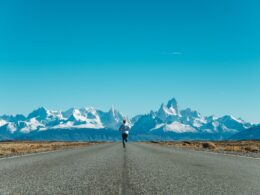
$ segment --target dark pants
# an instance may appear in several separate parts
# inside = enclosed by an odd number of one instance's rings
[[[124,133],[123,133],[122,136],[123,147],[125,148],[125,142],[129,141],[127,140],[128,136],[128,134]]]

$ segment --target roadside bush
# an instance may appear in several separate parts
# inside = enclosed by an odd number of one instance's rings
[[[259,151],[259,147],[255,146],[247,146],[246,148],[245,146],[245,151],[250,152],[258,152]]]
[[[214,143],[210,142],[204,142],[206,143],[202,143],[202,147],[205,149],[216,149],[216,145]]]

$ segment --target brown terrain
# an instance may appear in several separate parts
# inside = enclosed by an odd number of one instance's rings
[[[229,152],[248,153],[260,153],[260,140],[258,141],[164,141],[166,142],[160,141],[158,142],[154,141],[150,143],[152,143],[161,145],[165,145],[177,147],[194,149],[203,150],[207,150],[219,152]]]
[[[22,141],[10,141],[6,142],[0,142],[0,157],[4,157],[9,156],[18,155],[30,153],[43,152],[71,148],[80,147],[91,146],[89,145],[97,144],[97,142],[40,142]]]
[[[217,152],[228,152],[242,154],[249,154],[251,153],[260,154],[260,141],[157,141],[153,141],[149,143],[176,147],[199,150],[205,150]],[[44,152],[49,151],[65,149],[79,147],[83,147],[88,146],[102,142],[45,142],[23,141],[8,141],[6,142],[0,142],[0,158],[8,156],[20,155],[30,153]]]

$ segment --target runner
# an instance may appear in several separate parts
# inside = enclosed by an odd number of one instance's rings
[[[125,146],[125,142],[127,142],[129,132],[130,128],[126,123],[126,119],[124,119],[123,122],[124,123],[120,126],[119,131],[123,132],[122,133],[122,138],[123,148],[127,147]]]

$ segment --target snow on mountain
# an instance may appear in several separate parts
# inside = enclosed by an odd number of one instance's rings
[[[40,128],[40,127],[44,127],[45,126],[41,123],[35,118],[32,118],[27,121],[23,121],[19,122],[20,130],[21,133],[31,133],[29,132],[34,131]]]
[[[83,115],[84,116],[86,117],[86,120],[85,120],[87,124],[90,124],[96,127],[97,128],[104,128],[104,127],[99,115],[98,116],[97,110],[92,107],[88,108],[84,108],[80,109],[80,111]]]
[[[222,117],[212,117],[207,119],[207,123],[202,126],[201,129],[202,131],[207,132],[214,133],[218,132],[225,133],[236,133],[240,131],[242,131],[252,126],[251,125],[251,124],[244,121],[240,119],[238,119],[231,115],[226,115]]]
[[[67,110],[63,112],[59,111],[52,111],[47,109],[43,107],[40,107],[32,112],[26,117],[22,115],[11,116],[5,115],[0,118],[0,127],[5,126],[5,130],[12,133],[16,132],[23,133],[29,133],[33,131],[45,131],[49,129],[118,129],[124,118],[124,116],[118,111],[112,107],[108,112],[104,112],[96,109],[92,107],[87,107],[79,109],[72,108]],[[132,124],[128,121],[130,126]]]
[[[134,116],[134,117],[130,119],[130,123],[133,124],[134,124],[143,116],[141,115],[138,115]]]
[[[73,118],[71,119],[72,121],[74,117],[74,120],[82,120],[80,119],[84,117],[82,116],[81,115],[81,114],[79,110],[80,109],[71,108],[67,110],[63,112],[62,111],[62,116],[65,117],[63,118],[68,120],[69,118]]]
[[[218,118],[218,117],[213,115],[211,116],[205,117],[205,118],[208,124],[209,123],[217,120]]]
[[[2,119],[0,119],[0,127],[6,125],[7,123],[8,122]]]
[[[122,122],[125,117],[124,118],[123,114],[112,107],[108,112],[98,111],[100,118],[104,126],[111,129],[118,129]],[[131,126],[131,123],[128,119],[127,121],[129,125],[130,124]]]
[[[154,112],[152,110],[153,117],[157,122],[154,123],[154,127],[150,129],[151,131],[158,130],[162,130],[165,132],[174,132],[178,133],[189,132],[195,132],[199,131],[197,129],[202,126],[206,123],[206,119],[199,113],[188,108],[184,110],[180,110],[177,102],[176,99],[172,98],[173,99],[169,100],[167,104],[161,104],[161,105],[158,111]]]
[[[81,110],[76,109],[72,108],[74,109],[71,109],[67,111],[66,110],[66,114],[69,112],[71,112],[68,116],[67,120],[69,121],[78,122],[83,122],[87,120],[86,116],[82,115],[84,114],[79,111]]]
[[[172,99],[168,101],[167,106],[169,112],[173,115],[179,115],[179,109],[177,101],[175,98],[172,98]]]
[[[162,104],[161,106],[157,113],[157,117],[164,121],[168,121],[172,120],[176,118],[180,115],[178,106],[177,102],[174,98],[170,100],[169,100],[167,104],[168,105]]]
[[[158,111],[157,115],[158,117],[159,118],[164,121],[166,121],[169,116],[172,116],[172,113],[170,113],[167,107],[165,106],[167,105],[162,104],[159,110]]]
[[[166,124],[164,128],[165,131],[172,131],[177,133],[190,132],[197,132],[196,129],[195,129],[189,125],[187,125],[176,121],[170,124]]]
[[[7,129],[8,129],[10,133],[14,133],[16,130],[17,132],[17,130],[14,124],[12,123],[8,123],[7,125]]]
[[[198,131],[197,130],[191,126],[189,125],[184,124],[180,122],[174,121],[176,122],[173,122],[169,124],[157,124],[155,128],[151,129],[151,131],[161,129],[165,132],[173,132],[177,133],[192,132],[194,133]]]
[[[231,115],[227,115],[222,117],[218,117],[212,116],[206,117],[196,111],[189,108],[181,110],[178,105],[177,101],[173,98],[173,99],[169,100],[167,104],[162,104],[158,111],[152,112],[147,115],[143,115],[146,117],[139,116],[135,123],[133,127],[135,130],[143,128],[144,124],[149,126],[149,129],[145,128],[147,132],[156,132],[160,131],[164,132],[187,133],[198,133],[203,134],[207,133],[214,134],[233,134],[246,129],[253,125],[245,122],[241,119],[238,119]],[[147,123],[144,118],[148,121]],[[153,115],[150,114],[153,113]]]
[[[16,132],[17,130],[16,125],[14,123],[8,122],[4,124],[5,125],[0,126],[0,136],[1,138],[1,134],[7,134],[11,133],[12,134]]]
[[[64,120],[60,122],[61,123],[57,125],[52,128],[86,128],[99,129],[104,128],[104,127],[97,112],[94,108],[90,107],[91,108],[86,108],[76,109],[72,108],[62,113],[63,118]]]
[[[31,131],[49,129],[47,128],[52,127],[58,124],[63,120],[64,120],[62,113],[59,111],[52,111],[47,109],[43,107],[40,107],[32,112],[27,116],[26,120],[22,121],[23,122],[19,124],[19,127],[22,123],[23,125],[24,126],[20,128],[19,131],[25,133],[30,133]]]
[[[62,112],[56,111],[51,111],[43,107],[42,107],[40,108],[39,108],[35,110],[31,113],[29,114],[27,118],[30,119],[34,118],[38,120],[39,121],[45,121],[62,120],[63,118],[63,117],[61,113]]]
[[[151,132],[156,129],[158,129],[161,127],[158,125],[163,125],[163,121],[157,117],[155,112],[151,111],[149,114],[141,115],[139,116],[137,121],[134,123],[132,128],[131,131],[132,132],[136,134],[143,133],[141,134],[145,134]]]
[[[228,128],[230,129],[243,130],[246,128],[252,127],[250,123],[246,123],[246,122],[240,119],[238,119],[231,115],[226,115],[217,119],[218,122],[224,125]]]
[[[191,135],[197,139],[202,139],[206,138],[213,139],[222,139],[243,131],[253,126],[253,124],[249,123],[230,115],[226,115],[222,117],[208,116],[204,116],[197,111],[189,108],[184,109],[180,109],[176,100],[173,98],[165,104],[162,104],[157,111],[152,111],[148,114],[138,115],[129,120],[127,118],[127,122],[131,127],[131,134],[137,137],[141,135],[144,137],[153,135],[158,136],[165,135],[186,135],[185,140]],[[102,111],[91,107],[87,107],[78,109],[74,108],[69,109],[63,112],[59,111],[52,111],[42,107],[35,110],[26,116],[20,115],[11,116],[5,115],[0,117],[0,137],[7,137],[11,134],[23,134],[28,135],[31,133],[48,133],[48,129],[52,131],[59,130],[82,130],[87,133],[86,129],[101,130],[98,132],[110,132],[118,129],[124,119],[124,115],[113,107],[107,112]]]
[[[184,110],[181,110],[181,120],[184,124],[188,124],[194,127],[198,128],[202,126],[207,122],[205,118],[205,117],[202,116],[199,112],[191,110],[192,109],[188,108]]]

